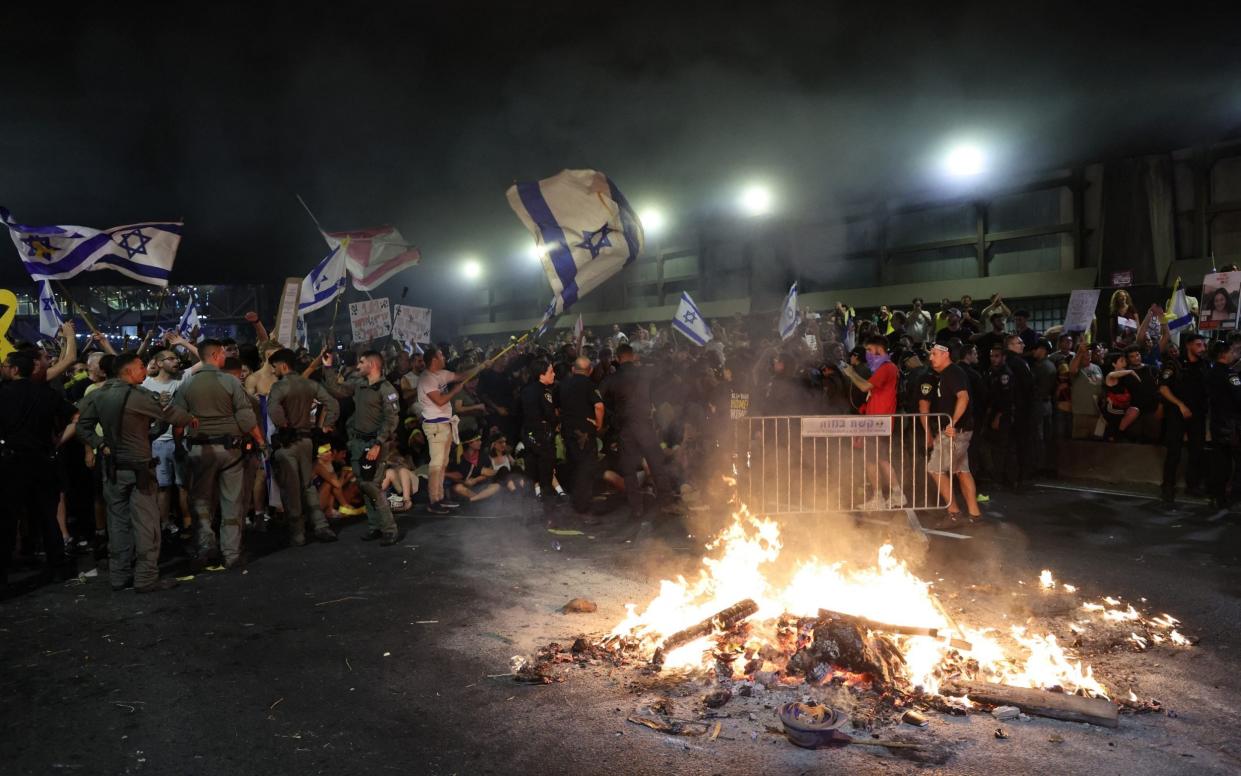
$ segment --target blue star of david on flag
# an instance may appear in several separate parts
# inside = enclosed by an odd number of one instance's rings
[[[133,259],[134,255],[147,254],[146,245],[150,242],[151,238],[147,236],[139,229],[132,230],[118,235],[118,243],[127,253],[129,259]],[[137,245],[132,244],[135,238],[137,241]]]
[[[576,246],[587,249],[591,254],[592,259],[597,258],[600,252],[605,248],[613,247],[608,237],[609,233],[614,231],[606,222],[597,230],[583,232],[583,241]]]
[[[687,324],[692,324],[698,319],[694,311],[690,310],[683,313],[682,320]]]

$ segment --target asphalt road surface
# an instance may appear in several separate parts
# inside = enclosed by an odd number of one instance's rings
[[[564,666],[565,681],[547,686],[519,684],[508,677],[510,657],[583,633],[603,634],[624,615],[625,602],[644,603],[657,593],[659,578],[695,571],[714,514],[662,523],[654,543],[640,550],[617,541],[623,527],[612,521],[578,536],[553,536],[502,505],[448,520],[412,513],[400,519],[404,540],[390,549],[359,541],[365,525],[345,525],[339,543],[280,549],[273,534],[253,538],[246,571],[204,572],[174,590],[152,595],[110,592],[105,576],[40,587],[0,603],[0,772],[7,774],[226,774],[731,773],[912,772],[931,767],[938,773],[1235,773],[1241,770],[1241,745],[1236,741],[1241,639],[1241,515],[1213,515],[1201,504],[1170,511],[1147,499],[1038,487],[1024,496],[995,496],[986,524],[965,530],[968,541],[933,537],[923,556],[915,543],[899,545],[965,622],[1057,614],[1033,589],[1043,567],[1092,596],[1111,595],[1174,614],[1201,643],[1190,649],[1121,650],[1090,658],[1106,684],[1161,702],[1164,712],[1122,716],[1119,730],[1040,719],[1000,723],[983,714],[957,718],[933,714],[928,728],[901,726],[883,732],[925,745],[896,753],[872,746],[809,752],[767,731],[779,695],[732,700],[718,740],[670,736],[624,721],[655,694],[670,699],[680,716],[693,717],[706,684],[685,681],[657,687],[626,668]],[[840,518],[801,518],[786,527],[786,554],[870,553],[889,528],[843,529]],[[562,614],[558,607],[578,595],[598,602],[595,614]],[[186,575],[183,562],[173,559],[164,572]]]

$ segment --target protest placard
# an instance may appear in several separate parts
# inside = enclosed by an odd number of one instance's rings
[[[431,321],[431,309],[402,305],[396,305],[394,309],[394,321],[391,333],[394,340],[403,343],[430,343]]]
[[[1204,275],[1203,292],[1200,304],[1199,321],[1199,329],[1204,331],[1211,330],[1229,331],[1236,328],[1238,304],[1238,297],[1241,293],[1241,272],[1222,272]]]
[[[1081,289],[1072,291],[1063,327],[1063,332],[1084,332],[1088,331],[1095,314],[1100,293],[1099,289]]]
[[[382,298],[352,303],[349,306],[350,321],[352,332],[353,343],[364,343],[391,334],[392,324],[388,298]]]

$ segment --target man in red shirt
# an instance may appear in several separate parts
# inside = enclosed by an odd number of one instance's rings
[[[842,366],[843,372],[859,390],[867,392],[868,398],[859,411],[862,415],[892,415],[896,413],[899,372],[889,355],[887,337],[876,335],[867,339],[865,343],[867,365],[871,371],[869,377],[864,378],[848,366]],[[864,458],[864,468],[874,491],[873,496],[858,506],[863,510],[901,509],[905,505],[906,499],[891,465],[891,441],[889,437],[875,437],[877,451],[873,456],[868,449]],[[884,483],[888,491],[887,497],[883,496]]]

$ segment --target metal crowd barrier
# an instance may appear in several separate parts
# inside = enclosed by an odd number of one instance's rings
[[[830,512],[873,512],[906,509],[947,509],[950,494],[941,495],[935,478],[927,469],[931,449],[926,440],[939,438],[951,419],[947,414],[901,414],[883,415],[749,417],[733,420],[733,471],[741,498],[753,512],[766,515]],[[942,437],[951,475],[955,473],[952,438]]]

